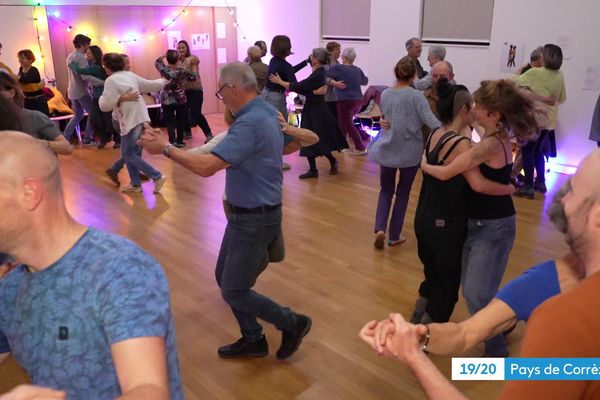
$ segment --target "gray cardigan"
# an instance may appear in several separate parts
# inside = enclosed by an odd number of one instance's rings
[[[371,160],[383,166],[394,168],[401,168],[412,167],[420,164],[421,159],[424,148],[423,137],[421,130],[422,126],[426,125],[431,129],[438,128],[441,124],[432,112],[423,93],[410,87],[400,89],[388,88],[381,95],[381,109],[384,117],[390,124],[390,129],[382,129],[369,145],[368,155]]]

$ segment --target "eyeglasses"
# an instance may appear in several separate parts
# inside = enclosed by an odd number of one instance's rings
[[[219,100],[223,101],[223,95],[221,93],[223,89],[229,86],[234,87],[234,85],[228,83],[220,87],[219,89],[215,94],[215,95]]]

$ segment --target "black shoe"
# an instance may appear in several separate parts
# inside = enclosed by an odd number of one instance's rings
[[[547,188],[546,187],[545,182],[537,181],[535,182],[534,183],[534,190],[538,192],[543,194],[547,192]]]
[[[204,143],[206,144],[207,143],[215,137],[211,134],[207,134],[209,135],[206,135],[206,138]]]
[[[99,149],[103,149],[109,142],[108,140],[102,140],[99,144],[98,142],[97,148]]]
[[[107,169],[105,172],[111,180],[114,183],[118,186],[120,186],[120,183],[118,178],[118,174],[112,170],[111,169]]]
[[[338,173],[339,161],[338,163],[337,159],[333,165],[331,165],[330,174],[331,175],[337,175]]]
[[[306,173],[301,175],[299,175],[299,179],[305,179],[314,178],[318,178],[318,171],[314,170],[310,170]]]
[[[173,143],[173,146],[177,148],[183,148],[185,145],[185,143],[181,142],[177,142]]]
[[[518,197],[522,197],[530,199],[534,199],[535,193],[534,195],[534,190],[532,187],[528,186],[524,186],[514,191],[514,195]]]
[[[192,139],[193,137],[191,131],[186,131],[184,134],[184,139]]]
[[[276,354],[278,359],[285,359],[291,356],[293,353],[297,351],[302,342],[303,338],[310,332],[312,321],[310,317],[296,313],[297,319],[296,326],[290,331],[282,331],[282,340],[281,345]]]
[[[264,357],[267,356],[269,351],[268,344],[264,335],[258,342],[247,342],[244,336],[234,343],[223,346],[218,349],[218,353],[219,357],[224,358],[260,357]]]
[[[99,144],[92,138],[93,139],[85,139],[83,140],[83,144],[86,146],[91,146]]]

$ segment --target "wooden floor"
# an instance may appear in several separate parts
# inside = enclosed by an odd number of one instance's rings
[[[220,200],[224,186],[224,172],[208,179],[196,176],[161,156],[143,156],[168,177],[161,195],[152,195],[152,183],[144,184],[144,194],[121,195],[103,173],[119,155],[114,149],[78,148],[72,156],[60,158],[68,210],[85,224],[129,237],[157,258],[163,265],[169,280],[176,324],[183,381],[187,399],[419,399],[425,397],[408,369],[394,361],[377,357],[357,336],[360,327],[370,319],[384,319],[391,310],[410,315],[422,276],[413,229],[413,218],[420,186],[420,176],[413,186],[404,231],[409,241],[400,247],[375,250],[372,244],[374,215],[379,186],[378,167],[365,158],[340,153],[340,174],[330,177],[326,160],[318,160],[322,176],[317,180],[300,181],[297,176],[307,169],[306,161],[296,155],[284,157],[293,169],[284,173],[284,227],[287,256],[283,263],[270,265],[255,288],[279,302],[313,318],[313,329],[298,352],[288,361],[280,362],[273,356],[280,343],[280,334],[266,323],[265,330],[272,354],[263,359],[239,361],[222,360],[217,357],[216,347],[238,339],[239,330],[230,310],[221,298],[213,274],[225,222]],[[529,266],[567,252],[561,236],[544,215],[552,194],[566,177],[551,172],[548,177],[549,193],[534,200],[515,199],[517,210],[517,238],[504,280],[511,280]],[[501,388],[502,382],[457,382],[457,386],[473,399],[494,399]],[[24,380],[24,375],[12,363],[0,370],[0,392]],[[520,325],[509,338],[511,354],[517,355],[524,328]],[[450,357],[432,357],[447,377],[450,372]],[[223,130],[222,115],[207,116],[215,133]],[[462,320],[468,315],[462,298],[453,315],[453,320]],[[199,145],[204,137],[199,130],[191,145]],[[472,357],[483,354],[481,345],[469,352]],[[124,170],[121,179],[128,181]]]

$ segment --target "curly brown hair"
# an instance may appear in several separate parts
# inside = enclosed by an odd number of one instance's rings
[[[500,121],[506,129],[511,131],[513,135],[519,138],[526,139],[536,134],[537,130],[541,127],[539,121],[543,117],[545,116],[545,112],[537,106],[533,100],[517,87],[516,83],[511,80],[505,79],[498,80],[486,80],[481,82],[481,86],[473,94],[473,98],[476,103],[491,112],[495,111],[501,114]]]

